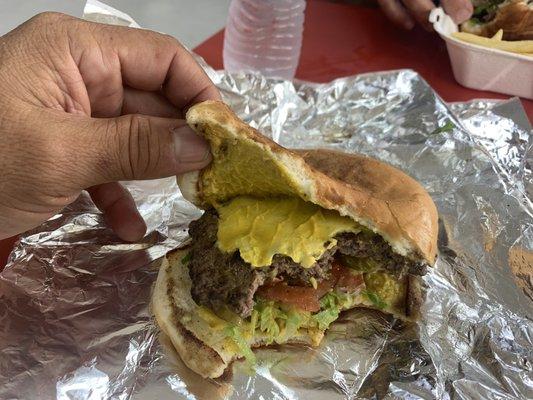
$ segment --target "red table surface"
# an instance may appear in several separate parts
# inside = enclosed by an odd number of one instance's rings
[[[307,2],[302,51],[296,78],[316,82],[327,82],[339,77],[369,72],[409,68],[419,72],[446,102],[462,101],[478,98],[496,98],[501,99],[510,97],[490,92],[468,89],[458,84],[454,79],[445,44],[436,34],[427,32],[420,28],[416,28],[412,31],[405,31],[395,27],[384,16],[379,9],[315,0],[311,0]],[[223,31],[220,31],[194,50],[216,69],[223,69],[222,57]],[[531,122],[533,120],[533,101],[523,99],[522,101]]]
[[[0,270],[2,270],[6,263],[9,255],[17,238],[13,236],[13,238],[6,239],[2,241],[0,241]]]
[[[475,98],[505,98],[509,97],[493,93],[473,90],[462,87],[454,79],[444,43],[437,35],[426,32],[419,28],[409,32],[394,28],[378,9],[362,7],[317,0],[310,0],[307,4],[303,46],[299,67],[295,76],[299,79],[318,82],[326,82],[339,77],[368,72],[409,68],[413,69],[421,74],[445,101],[463,101]],[[222,58],[223,30],[203,43],[194,50],[216,69],[223,69]],[[0,242],[0,266],[4,266],[15,240],[11,238]],[[530,120],[533,120],[533,101],[523,99],[523,103]]]

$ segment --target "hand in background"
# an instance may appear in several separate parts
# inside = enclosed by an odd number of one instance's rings
[[[430,12],[435,6],[431,0],[377,0],[381,8],[388,18],[397,25],[406,29],[412,29],[417,22],[427,30],[431,30],[431,25],[428,21],[428,17]],[[471,0],[442,0],[441,5],[447,14],[452,17],[456,23],[461,23],[469,19],[473,13],[473,6]]]
[[[129,193],[116,181],[125,180],[161,178],[204,167],[211,159],[207,144],[189,128],[181,118],[188,106],[200,101],[220,98],[217,89],[187,51],[173,38],[150,31],[90,23],[60,14],[46,13],[35,17],[0,39],[0,239],[23,232],[40,224],[77,198],[82,190],[87,189],[97,207],[103,212],[107,222],[123,240],[138,240],[144,235],[146,227]]]

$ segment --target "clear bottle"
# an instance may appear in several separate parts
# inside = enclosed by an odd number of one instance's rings
[[[230,72],[253,70],[261,72],[265,76],[279,77],[287,79],[293,79],[298,63],[301,49],[305,6],[305,0],[232,0],[229,10],[228,19],[226,26],[223,53],[224,68]]]

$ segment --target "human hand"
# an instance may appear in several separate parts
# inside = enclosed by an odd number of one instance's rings
[[[83,189],[87,189],[96,206],[103,212],[107,222],[123,240],[136,241],[144,235],[146,228],[129,192],[116,181],[124,180],[161,178],[204,167],[211,159],[207,144],[189,128],[181,118],[188,106],[200,101],[220,98],[217,89],[187,51],[172,37],[149,31],[91,23],[61,14],[45,13],[33,18],[0,39],[0,239],[17,234],[39,225],[76,199]]]
[[[431,24],[427,21],[430,12],[435,6],[432,0],[378,0],[379,5],[388,18],[394,23],[399,26],[406,29],[412,29],[416,21],[427,30],[432,30]],[[467,20],[473,15],[473,6],[471,0],[441,0],[441,5],[446,13],[458,24]]]

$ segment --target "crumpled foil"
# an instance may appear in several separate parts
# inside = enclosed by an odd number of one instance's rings
[[[221,398],[296,399],[394,398],[417,399],[533,399],[533,315],[531,283],[533,242],[532,171],[532,129],[518,101],[476,101],[449,105],[443,102],[419,75],[409,70],[364,74],[320,84],[269,79],[252,73],[230,74],[203,66],[222,92],[225,100],[246,121],[285,146],[298,148],[327,147],[368,154],[402,169],[422,183],[436,202],[440,215],[439,260],[424,279],[427,295],[420,322],[410,326],[366,310],[351,311],[332,327],[321,347],[283,346],[260,350],[255,373],[236,362],[233,375],[221,380],[203,380],[186,368],[157,329],[149,308],[150,294],[162,255],[187,239],[187,224],[201,213],[183,199],[173,179],[127,183],[150,229],[143,241],[129,245],[119,241],[107,227],[86,195],[41,226],[21,237],[0,277],[0,399],[211,399]],[[90,19],[129,25],[134,20],[90,0]]]

